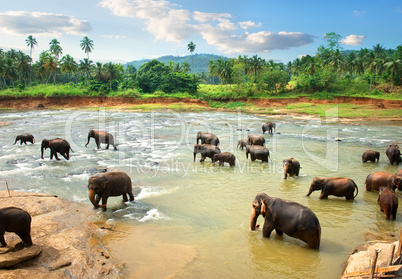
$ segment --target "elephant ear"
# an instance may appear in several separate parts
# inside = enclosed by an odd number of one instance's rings
[[[101,186],[103,190],[105,189],[108,182],[107,180],[103,180],[101,183]]]
[[[267,202],[265,200],[261,200],[261,214],[264,218],[266,216],[267,208]]]

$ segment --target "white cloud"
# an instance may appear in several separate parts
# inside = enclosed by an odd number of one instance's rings
[[[247,30],[251,28],[259,27],[263,24],[260,23],[256,24],[255,22],[249,21],[243,21],[245,22],[240,22],[238,23],[242,29]]]
[[[344,39],[340,40],[340,43],[347,45],[351,45],[356,46],[361,45],[363,41],[366,37],[362,35],[349,35]]]
[[[241,53],[253,53],[268,52],[275,49],[285,49],[307,45],[313,42],[313,36],[307,34],[295,32],[281,32],[277,33],[265,31],[250,34],[240,29],[239,26],[245,30],[255,27],[259,27],[262,25],[249,21],[235,23],[231,20],[233,15],[226,13],[206,13],[197,11],[191,12],[183,9],[165,0],[102,0],[99,5],[110,10],[114,15],[119,16],[143,19],[145,22],[146,30],[155,36],[156,39],[174,42],[182,42],[198,32],[206,41],[210,45],[216,46],[220,50],[228,54]]]
[[[354,9],[353,14],[355,17],[359,17],[365,13],[367,12],[365,11],[361,11],[355,10]]]
[[[124,36],[118,35],[102,35],[101,37],[113,39],[119,40],[120,39],[124,39],[127,37],[123,35]]]
[[[49,36],[59,37],[64,33],[81,35],[85,34],[92,29],[87,20],[79,20],[73,17],[67,15],[46,13],[17,11],[10,11],[5,13],[0,13],[0,33],[15,35],[24,35]]]

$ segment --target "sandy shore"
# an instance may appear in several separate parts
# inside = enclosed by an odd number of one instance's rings
[[[113,229],[104,225],[104,221],[90,206],[50,195],[18,192],[11,191],[9,196],[8,191],[0,191],[0,202],[3,207],[13,206],[21,208],[29,212],[32,217],[31,232],[33,243],[41,247],[42,251],[37,257],[9,268],[0,270],[0,278],[44,278],[126,278],[124,265],[118,264],[116,260],[112,258],[102,243],[101,238],[107,234],[113,233]],[[5,238],[7,243],[12,246],[21,241],[15,233],[6,233]]]

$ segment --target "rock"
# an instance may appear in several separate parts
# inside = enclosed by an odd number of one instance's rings
[[[28,260],[35,257],[40,254],[41,250],[40,246],[34,244],[29,247],[25,248],[21,247],[23,245],[17,245],[12,249],[8,252],[4,254],[0,254],[0,268],[4,268],[13,266],[17,264]]]
[[[51,263],[48,268],[50,272],[61,268],[64,267],[71,265],[71,259],[66,256],[64,256]]]

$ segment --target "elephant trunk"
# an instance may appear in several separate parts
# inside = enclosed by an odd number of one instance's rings
[[[196,155],[197,153],[195,151],[193,155],[194,155],[194,161],[195,163]]]
[[[85,145],[87,148],[88,143],[89,145],[90,139],[91,138],[88,134],[88,140],[86,145]]]
[[[257,218],[258,218],[259,214],[257,214],[254,208],[253,208],[251,212],[250,221],[250,228],[253,232],[256,228]]]
[[[43,156],[44,151],[44,147],[42,145],[41,150],[41,158],[44,159],[44,154]]]
[[[91,202],[94,206],[96,208],[98,208],[98,203],[96,202],[95,195],[95,191],[90,189],[89,188],[88,195]]]
[[[285,179],[286,181],[287,177],[289,168],[289,165],[285,165],[284,168],[284,175],[283,179]]]
[[[312,187],[310,187],[309,190],[308,194],[305,196],[310,196],[313,191],[314,191]]]

